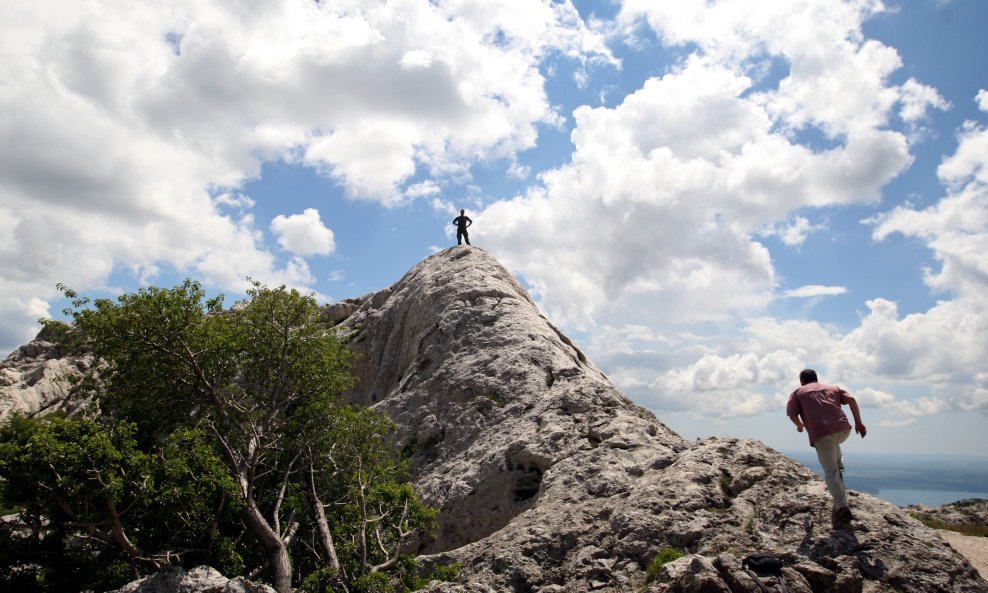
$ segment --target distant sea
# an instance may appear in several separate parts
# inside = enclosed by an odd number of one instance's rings
[[[896,505],[905,506],[916,504],[939,506],[967,498],[977,498],[988,499],[988,458],[939,455],[864,454],[845,451],[844,460],[845,467],[844,480],[849,489],[876,495]],[[811,450],[804,452],[784,452],[818,474],[822,475],[815,453]]]

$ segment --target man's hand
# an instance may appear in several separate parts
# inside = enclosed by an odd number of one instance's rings
[[[866,436],[867,432],[867,428],[862,424],[857,424],[855,427],[855,431],[863,438]]]
[[[804,426],[801,422],[797,422],[796,425],[797,432],[801,432],[800,433],[804,431]]]

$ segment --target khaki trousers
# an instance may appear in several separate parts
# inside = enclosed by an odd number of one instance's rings
[[[850,434],[850,429],[841,432],[830,434],[815,441],[814,446],[820,463],[824,472],[824,478],[828,489],[834,500],[834,510],[849,506],[841,472],[843,465],[840,444],[847,440]]]

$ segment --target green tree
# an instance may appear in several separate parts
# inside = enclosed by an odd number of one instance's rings
[[[436,511],[422,504],[407,480],[406,462],[396,457],[389,435],[393,427],[387,419],[364,408],[352,407],[338,410],[333,416],[333,424],[320,431],[311,426],[299,432],[311,436],[306,439],[307,454],[306,461],[307,497],[313,516],[317,517],[315,538],[324,552],[321,563],[338,574],[345,581],[367,580],[368,575],[392,571],[399,580],[410,576],[413,569],[401,554],[403,547],[418,533],[435,525]],[[310,418],[327,417],[320,414]]]
[[[104,589],[135,573],[127,568],[137,566],[150,571],[178,561],[205,562],[227,569],[237,568],[229,551],[231,543],[217,527],[235,511],[234,484],[215,471],[219,460],[207,449],[188,443],[188,435],[180,434],[164,443],[156,455],[138,449],[135,424],[110,420],[50,418],[44,420],[15,417],[0,429],[0,493],[4,502],[19,511],[17,519],[3,522],[8,554],[0,556],[0,586],[10,590]]]
[[[49,472],[17,473],[3,464],[25,453],[26,424],[10,425],[9,446],[0,458],[0,468],[14,504],[26,497],[13,495],[62,479],[68,489],[91,485],[75,497],[103,513],[99,516],[62,522],[67,529],[109,528],[112,536],[90,542],[121,553],[135,567],[151,570],[202,547],[175,548],[176,542],[202,541],[215,559],[227,551],[226,566],[257,562],[251,576],[269,572],[278,592],[290,591],[293,579],[293,549],[297,549],[299,580],[311,571],[330,572],[341,586],[372,574],[400,580],[400,550],[431,525],[435,514],[424,506],[406,482],[404,467],[389,444],[390,423],[375,411],[343,405],[338,395],[354,381],[349,371],[352,356],[332,331],[319,324],[319,308],[312,298],[284,288],[271,289],[255,282],[248,301],[224,311],[222,297],[208,300],[199,284],[188,280],[172,289],[149,288],[111,300],[90,301],[62,287],[71,302],[72,326],[47,321],[75,348],[91,351],[99,362],[78,387],[100,409],[97,420],[68,422],[97,436],[125,435],[94,448],[104,452],[67,477]],[[237,524],[243,526],[257,544],[230,549]],[[35,512],[39,518],[53,516],[61,503],[52,497]],[[110,493],[97,493],[91,476],[112,477]],[[296,545],[301,535],[318,545]],[[236,523],[224,520],[224,513],[236,513]],[[38,426],[56,426],[52,420]]]

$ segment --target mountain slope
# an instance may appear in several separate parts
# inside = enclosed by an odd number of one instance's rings
[[[441,510],[437,536],[417,549],[424,563],[457,561],[463,565],[462,584],[433,585],[432,592],[568,592],[611,591],[759,593],[754,583],[740,568],[740,558],[757,551],[771,551],[783,556],[792,593],[988,592],[988,583],[936,533],[894,506],[873,496],[851,492],[855,518],[851,528],[835,529],[830,522],[831,501],[822,481],[808,469],[757,441],[713,438],[689,443],[618,391],[587,357],[540,313],[525,289],[491,256],[475,246],[448,249],[424,260],[389,289],[325,307],[325,321],[335,324],[360,356],[356,369],[360,383],[345,396],[385,411],[398,425],[397,443],[411,455],[415,485],[427,502]],[[14,409],[33,412],[72,408],[57,377],[77,375],[92,364],[91,357],[68,357],[43,334],[0,363],[0,417]],[[653,583],[645,584],[648,563],[666,546],[686,554],[664,566]]]
[[[740,558],[755,551],[772,550],[787,558],[792,591],[987,591],[988,586],[967,562],[934,533],[891,504],[869,495],[852,495],[856,519],[852,529],[834,529],[830,522],[830,499],[822,482],[808,469],[754,440],[718,439],[688,443],[618,391],[584,355],[541,314],[523,287],[491,256],[477,247],[455,247],[425,259],[390,289],[328,307],[327,318],[335,320],[361,358],[358,385],[347,397],[383,409],[399,426],[399,443],[412,453],[416,486],[428,502],[441,510],[437,539],[422,546],[425,560],[461,561],[468,590],[521,591],[631,591],[643,587],[647,563],[665,546],[685,550],[687,556],[667,566],[653,590],[755,591],[753,581],[739,569]]]

